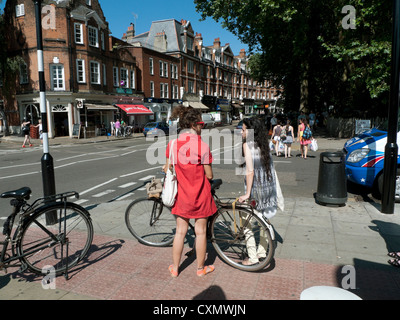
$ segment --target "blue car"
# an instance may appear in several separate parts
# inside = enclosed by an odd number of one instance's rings
[[[346,174],[348,180],[356,184],[371,188],[375,188],[382,196],[383,184],[383,173],[384,165],[385,149],[387,142],[387,132],[374,128],[359,135],[346,142],[344,149],[346,153]],[[396,202],[400,202],[400,163],[399,156],[397,160],[398,166],[396,180]],[[398,141],[400,141],[400,131],[398,134]]]
[[[143,133],[145,137],[150,136],[158,137],[162,135],[169,135],[169,127],[167,123],[163,122],[150,122],[145,125],[143,129]]]

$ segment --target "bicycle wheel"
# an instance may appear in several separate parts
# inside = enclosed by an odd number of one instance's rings
[[[39,209],[33,214],[25,219],[21,231],[21,236],[17,243],[17,254],[23,256],[19,259],[27,265],[30,270],[38,274],[43,274],[42,269],[52,267],[57,275],[58,275],[75,266],[87,253],[91,245],[93,238],[93,227],[89,213],[84,208],[72,203],[56,203]],[[47,222],[48,215],[53,215],[56,220],[55,224],[49,225]]]
[[[143,244],[156,247],[161,247],[170,246],[173,241],[176,228],[176,220],[175,216],[171,214],[171,209],[163,205],[161,199],[151,198],[144,198],[133,201],[126,210],[125,219],[126,224],[129,230],[138,241]]]
[[[274,255],[275,247],[270,233],[264,221],[248,210],[237,208],[234,213],[232,208],[220,208],[214,217],[210,225],[211,233],[211,241],[217,253],[221,259],[231,266],[244,271],[258,271],[266,267],[271,261]],[[243,265],[247,259],[253,265]]]

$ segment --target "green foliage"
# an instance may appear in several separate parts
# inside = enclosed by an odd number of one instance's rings
[[[254,54],[250,60],[252,76],[259,81],[266,79],[273,81],[274,85],[284,87],[284,102],[287,109],[298,110],[301,103],[308,109],[321,110],[333,104],[338,114],[351,116],[360,113],[386,116],[390,86],[391,47],[392,27],[392,1],[382,0],[334,0],[328,1],[308,0],[195,0],[196,8],[204,18],[211,17],[217,21],[221,21],[223,26],[236,35],[244,43],[248,44]],[[342,13],[342,8],[347,5],[353,6],[356,11],[355,29],[343,29],[342,20],[347,20],[346,13]]]

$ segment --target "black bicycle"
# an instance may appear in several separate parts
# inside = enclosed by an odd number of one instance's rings
[[[258,271],[268,266],[274,257],[275,247],[275,234],[271,223],[255,210],[253,201],[238,204],[235,199],[219,199],[216,194],[216,190],[222,185],[222,180],[211,180],[211,186],[212,194],[215,200],[218,210],[208,221],[208,237],[220,258],[233,267],[246,271]],[[176,228],[175,216],[171,214],[171,208],[165,206],[160,198],[151,197],[134,200],[127,208],[125,214],[125,222],[132,235],[142,244],[158,247],[164,247],[172,245]],[[189,224],[190,228],[194,231],[194,226]]]
[[[47,275],[52,267],[56,275],[64,274],[68,278],[68,270],[78,264],[87,253],[92,243],[93,237],[93,227],[90,215],[87,210],[76,204],[67,201],[70,197],[80,198],[77,192],[68,192],[38,199],[29,206],[28,201],[32,192],[30,188],[25,187],[18,190],[2,193],[0,198],[10,198],[13,211],[6,220],[3,227],[3,233],[5,240],[0,243],[3,247],[0,257],[0,270],[10,267],[20,267],[21,272],[28,270],[40,275]]]

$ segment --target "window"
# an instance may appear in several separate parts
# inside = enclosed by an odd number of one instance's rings
[[[150,97],[154,97],[154,83],[152,80],[150,83]]]
[[[91,83],[94,84],[100,84],[100,63],[93,61],[91,61],[90,64],[90,75]]]
[[[107,77],[106,66],[107,65],[103,64],[103,85],[107,85]]]
[[[64,66],[60,64],[55,64],[50,66],[51,78],[50,76],[51,82],[51,86],[52,90],[56,91],[65,90],[64,81]]]
[[[113,83],[114,87],[119,87],[119,82],[118,71],[118,67],[113,67]]]
[[[79,44],[83,44],[83,37],[82,24],[78,23],[76,23],[75,22],[74,27],[75,43]]]
[[[101,44],[102,50],[105,50],[105,39],[104,32],[101,32]]]
[[[193,51],[193,38],[187,37],[187,49],[188,49]]]
[[[164,76],[167,77],[168,77],[168,64],[166,61],[164,64]]]
[[[27,64],[25,63],[21,63],[20,66],[20,84],[27,84],[29,82],[28,75],[28,71]]]
[[[194,85],[193,81],[190,81],[189,79],[188,84],[188,93],[194,93]]]
[[[162,82],[160,85],[160,97],[163,98],[164,98],[164,85]]]
[[[164,76],[164,63],[161,61],[159,61],[160,70],[159,74],[160,76]]]
[[[150,75],[154,75],[154,65],[153,58],[150,58],[149,61],[149,69]]]
[[[122,68],[120,69],[121,75],[121,87],[125,88],[129,88],[129,87],[128,70],[124,68]],[[122,80],[124,84],[122,86]]]
[[[190,60],[188,60],[188,72],[193,73],[194,73],[194,62]]]
[[[15,10],[16,8],[16,17],[20,17],[25,15],[24,4],[18,4],[20,5],[16,5]]]
[[[174,99],[178,99],[178,94],[179,92],[178,85],[174,85],[172,88],[173,92],[172,90],[172,96],[173,94],[172,98]]]
[[[85,67],[85,60],[78,59],[76,60],[77,66],[77,79],[78,83],[84,83],[86,82]]]
[[[134,89],[135,89],[135,72],[136,71],[132,70],[130,72],[130,78],[131,88]]]
[[[98,34],[98,29],[91,26],[88,27],[89,37],[89,45],[95,47],[99,47]]]
[[[168,84],[164,84],[164,98],[169,98],[169,86]]]

